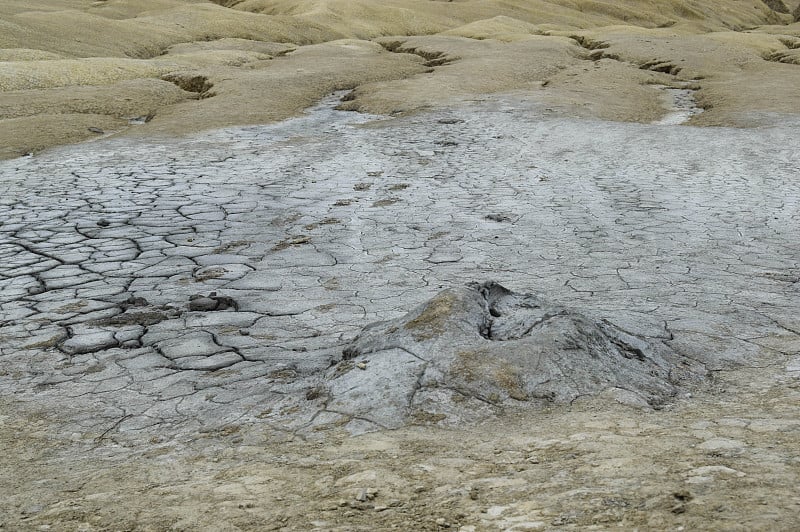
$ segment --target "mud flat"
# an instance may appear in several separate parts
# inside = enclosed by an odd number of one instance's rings
[[[231,126],[261,124],[292,118],[333,90],[354,90],[348,109],[398,116],[514,90],[524,90],[564,115],[643,123],[662,120],[663,100],[650,84],[679,89],[694,79],[698,106],[705,112],[690,118],[693,125],[749,127],[763,124],[762,114],[795,113],[800,93],[798,0],[674,1],[657,3],[634,0],[625,3],[554,0],[508,3],[491,0],[460,2],[346,0],[294,2],[177,0],[106,0],[94,2],[69,0],[7,0],[0,8],[0,153],[2,160],[107,135],[179,135]]]
[[[335,95],[297,118],[271,125],[224,129],[180,138],[108,138],[0,163],[2,358],[2,525],[10,529],[302,529],[341,530],[391,528],[493,530],[715,527],[746,530],[793,526],[799,502],[791,488],[798,481],[799,261],[794,237],[800,196],[797,118],[770,115],[771,126],[754,129],[704,128],[567,118],[521,91],[392,119],[334,110],[342,95]],[[571,374],[548,366],[551,378],[572,391],[567,396],[534,387],[478,349],[460,349],[461,379],[443,401],[390,403],[396,388],[377,372],[419,362],[383,348],[416,350],[412,343],[378,346],[398,323],[418,342],[449,342],[459,315],[446,296],[491,279],[524,296],[486,296],[485,318],[468,334],[500,351],[541,319],[536,308],[574,310],[557,359],[567,363],[570,350],[652,365],[649,378],[662,378],[656,400],[620,376],[588,385],[568,382]],[[690,370],[682,379],[668,373],[682,360]],[[428,383],[454,384],[444,371]],[[404,373],[415,391],[417,370]]]

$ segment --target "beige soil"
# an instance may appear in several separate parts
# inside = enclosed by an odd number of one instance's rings
[[[743,370],[722,375],[715,386],[667,410],[650,413],[617,404],[610,398],[510,416],[479,427],[452,430],[424,426],[354,437],[321,432],[321,441],[280,441],[278,435],[263,426],[229,426],[215,434],[200,434],[188,441],[114,442],[114,426],[105,434],[74,434],[72,442],[53,438],[54,413],[33,415],[24,420],[0,415],[0,440],[5,456],[0,462],[0,528],[11,530],[523,530],[793,530],[797,527],[800,503],[796,487],[800,472],[800,424],[796,410],[800,395],[800,380],[787,374],[783,363],[771,368]]]
[[[450,2],[415,0],[206,1],[202,0],[10,0],[0,4],[0,158],[8,158],[60,144],[81,141],[105,134],[180,134],[209,128],[269,122],[293,116],[332,90],[356,89],[344,108],[386,114],[407,113],[492,92],[521,91],[565,114],[650,123],[665,113],[662,98],[650,85],[695,87],[700,105],[708,111],[693,118],[694,125],[757,126],[766,114],[796,112],[800,93],[800,26],[790,13],[800,8],[798,0],[766,3],[759,0],[697,2],[688,0],[604,2],[566,0],[513,2],[474,0]]]

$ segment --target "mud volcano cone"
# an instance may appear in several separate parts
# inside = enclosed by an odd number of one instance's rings
[[[704,369],[672,351],[659,340],[640,337],[605,320],[593,319],[571,309],[554,304],[532,294],[515,293],[496,283],[488,282],[444,291],[402,318],[368,325],[343,352],[343,360],[326,374],[327,410],[384,427],[399,427],[411,421],[459,422],[494,413],[503,407],[566,403],[611,389],[655,409],[679,394],[681,382],[704,375]]]

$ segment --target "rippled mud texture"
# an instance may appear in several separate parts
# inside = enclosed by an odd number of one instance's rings
[[[294,116],[334,90],[354,90],[344,108],[394,116],[476,98],[483,94],[522,89],[563,115],[649,123],[665,118],[664,100],[650,85],[661,85],[679,89],[691,82],[702,114],[690,116],[693,124],[747,127],[773,123],[786,113],[796,113],[800,82],[795,51],[800,29],[791,12],[800,8],[796,1],[631,2],[460,2],[402,1],[214,2],[199,0],[107,0],[87,3],[70,0],[9,0],[0,9],[0,158],[11,158],[50,147],[110,135],[174,135],[220,127],[272,122]]]
[[[1,411],[0,516],[8,529],[269,528],[340,530],[389,528],[491,530],[600,527],[756,530],[793,527],[797,513],[799,387],[797,212],[797,121],[757,129],[705,128],[568,119],[525,95],[501,96],[390,120],[334,110],[343,95],[336,94],[298,118],[269,126],[234,128],[169,140],[113,138],[0,163]],[[480,348],[527,340],[506,338],[531,316],[505,303],[481,313],[470,348],[453,353],[454,382],[473,395],[461,404],[452,395],[439,402],[450,411],[392,405],[382,393],[398,389],[382,377],[387,361],[411,367],[416,359],[352,349],[387,324],[361,331],[372,322],[402,322],[413,346],[448,338],[465,282],[485,279],[579,312],[572,324],[613,323],[610,350],[635,365],[657,359],[636,338],[664,348],[656,355],[706,370],[703,380],[658,385],[666,401],[649,402],[640,392],[567,383],[566,405],[526,387],[513,360],[482,357]],[[368,390],[364,410],[348,409],[356,387]],[[388,418],[406,426],[352,437],[352,433],[377,430]],[[447,425],[452,411],[471,422]]]

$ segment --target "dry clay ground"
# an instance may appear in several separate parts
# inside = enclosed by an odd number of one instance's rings
[[[758,2],[381,2],[240,2],[228,7],[176,0],[76,2],[4,2],[0,9],[0,149],[4,158],[101,135],[113,143],[88,145],[3,166],[3,326],[0,425],[0,527],[10,530],[445,530],[630,529],[651,530],[794,530],[800,522],[799,472],[797,251],[791,228],[796,227],[796,133],[787,125],[798,102],[800,31],[792,16]],[[220,313],[222,321],[247,313],[281,321],[279,336],[294,348],[327,343],[337,348],[368,322],[401,314],[445,286],[494,276],[518,288],[536,288],[567,303],[658,330],[669,319],[677,346],[707,360],[730,358],[707,382],[662,411],[619,404],[612,395],[520,412],[464,427],[420,425],[351,437],[334,425],[289,436],[248,393],[274,381],[258,374],[226,388],[235,419],[174,430],[175,418],[203,417],[177,408],[151,428],[122,412],[145,404],[115,383],[129,379],[130,368],[108,363],[131,353],[108,345],[75,359],[56,348],[69,325],[117,308],[128,294],[113,289],[126,270],[70,284],[68,274],[27,280],[15,265],[67,271],[71,262],[58,253],[126,253],[126,249],[81,249],[84,216],[114,232],[125,208],[100,193],[137,174],[142,186],[125,189],[141,208],[136,261],[150,268],[163,248],[196,253],[185,232],[208,231],[208,253],[224,255],[222,264],[179,263],[177,276],[130,274],[151,304],[164,304],[181,291],[214,290],[247,274],[280,270],[287,276],[246,308]],[[265,150],[259,130],[237,131],[160,148],[123,135],[152,136],[285,119],[339,88],[354,91],[342,107],[420,120],[367,126],[342,144],[339,130],[315,135],[294,130]],[[692,118],[693,125],[763,126],[765,130],[687,129],[685,141],[676,126],[621,126],[592,118],[648,123],[665,116],[663,94],[649,85],[690,89],[705,112]],[[274,175],[277,179],[262,191],[277,210],[265,223],[238,218],[256,194],[252,175]],[[182,186],[210,204],[159,227],[147,215],[187,196]],[[166,321],[176,332],[226,329],[230,342],[248,342],[223,322],[189,313]],[[488,102],[492,112],[442,105],[515,89],[513,104]],[[584,116],[589,134],[575,154],[566,144],[581,136],[580,122],[559,133],[558,116]],[[218,205],[206,189],[224,181],[235,192]],[[281,317],[274,307],[310,301],[297,316]],[[97,404],[71,392],[98,383]],[[438,119],[463,130],[439,138]],[[630,217],[625,234],[617,232],[614,213]],[[207,182],[204,169],[219,164],[221,179]],[[493,234],[512,243],[494,254]],[[256,138],[238,149],[237,138],[249,134]],[[672,199],[662,213],[652,202]],[[11,218],[33,216],[12,229]],[[652,158],[646,170],[627,171]],[[31,263],[24,253],[45,252]],[[351,246],[364,256],[352,262]]]
[[[50,437],[47,419],[3,417],[3,524],[7,530],[609,530],[793,530],[797,527],[800,502],[798,495],[798,372],[787,378],[782,363],[768,368],[728,373],[721,378],[714,393],[702,393],[668,411],[646,413],[608,401],[593,401],[511,416],[479,426],[462,429],[411,428],[356,437],[339,436],[316,442],[277,443],[269,430],[256,427],[240,432],[206,434],[192,441],[155,443],[136,452],[107,446],[102,440],[84,447]]]
[[[522,89],[572,115],[649,123],[661,113],[660,99],[648,86],[656,84],[693,89],[706,113],[694,119],[695,125],[754,125],[750,112],[769,113],[792,111],[800,95],[798,0],[644,1],[615,2],[552,0],[501,2],[490,0],[433,1],[425,0],[226,1],[184,0],[7,0],[0,7],[0,158],[10,158],[55,145],[115,134],[177,134],[209,128],[269,122],[293,116],[334,90],[356,89],[345,108],[400,115],[486,93]]]
[[[797,249],[792,230],[797,221],[796,130],[787,114],[777,126],[756,130],[720,129],[710,145],[704,128],[626,124],[559,117],[521,94],[407,117],[361,124],[368,118],[318,107],[306,117],[271,127],[232,129],[167,143],[111,139],[3,163],[3,350],[0,481],[2,525],[8,530],[609,530],[793,530],[798,524],[798,385],[800,381]],[[503,415],[467,425],[433,424],[442,418],[421,416],[412,426],[352,436],[320,411],[316,376],[341,355],[342,346],[369,322],[401,315],[443,288],[488,278],[544,295],[663,342],[713,369],[710,380],[692,385],[666,409],[652,411],[613,393],[548,407],[507,409]],[[189,294],[213,291],[236,300],[239,308],[207,312],[185,307]],[[370,379],[375,359],[354,373]]]

